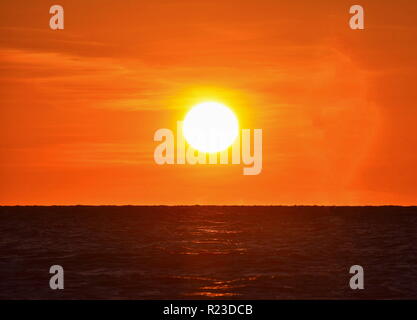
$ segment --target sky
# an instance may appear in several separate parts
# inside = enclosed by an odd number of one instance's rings
[[[180,0],[129,1],[89,0],[53,1],[1,0],[0,9],[0,205],[146,204],[329,205],[416,205],[417,193],[417,69],[417,1],[312,1],[308,0],[288,1],[266,0],[246,1]],[[241,128],[263,129],[263,171],[258,175],[242,175],[242,165],[156,165],[153,156],[158,143],[153,140],[154,132],[161,128],[174,129],[192,106],[207,99],[227,104],[237,115]],[[365,11],[365,30],[352,30],[349,26],[351,4],[361,4]],[[51,30],[49,8],[56,3],[64,7],[65,30]]]

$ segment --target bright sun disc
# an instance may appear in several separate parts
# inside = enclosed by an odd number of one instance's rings
[[[183,127],[183,133],[186,140],[194,149],[204,152],[218,152],[226,149],[233,143],[238,135],[238,122],[236,117],[230,109],[221,103],[213,102],[206,102],[194,106],[187,114],[184,120]]]

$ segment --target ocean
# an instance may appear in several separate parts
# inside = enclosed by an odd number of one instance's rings
[[[417,299],[417,207],[349,207],[213,206],[95,206],[46,207],[0,207],[0,299],[405,299]],[[64,270],[64,290],[51,290],[49,286],[50,275],[49,270],[52,265],[61,265]],[[352,290],[349,285],[350,269],[355,264],[364,268],[364,290]]]

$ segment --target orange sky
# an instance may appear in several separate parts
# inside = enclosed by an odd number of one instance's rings
[[[416,105],[417,1],[279,1],[275,0],[237,1],[175,0],[133,1],[76,0],[44,1],[2,0],[0,6],[0,204],[274,204],[332,204],[341,205],[388,204],[417,205],[417,110]],[[237,113],[242,128],[261,128],[263,132],[263,172],[256,176],[242,176],[242,166],[172,165],[159,166],[154,163],[153,152],[158,143],[153,141],[153,133],[160,128],[173,128],[189,108],[204,98],[226,103]],[[49,6],[58,3],[65,8],[65,31],[49,30]],[[365,8],[365,30],[354,31],[349,28],[349,6],[357,3]]]

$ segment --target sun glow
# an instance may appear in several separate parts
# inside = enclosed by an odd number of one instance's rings
[[[203,152],[218,152],[227,149],[234,142],[238,135],[238,130],[239,128],[238,121],[234,113],[226,106],[220,103],[214,102],[204,102],[193,107],[187,114],[184,120],[183,127],[183,133],[186,140],[194,149]]]

